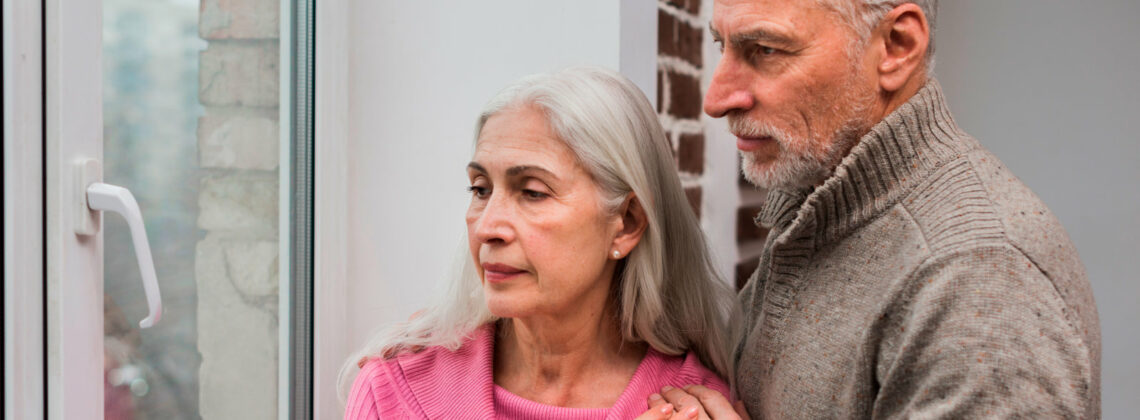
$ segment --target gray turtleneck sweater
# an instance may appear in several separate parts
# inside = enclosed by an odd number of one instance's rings
[[[772,190],[756,222],[771,230],[758,268],[740,294],[746,325],[737,352],[737,391],[754,419],[864,418],[1097,418],[1100,414],[1100,330],[1093,295],[1078,255],[1062,226],[1041,201],[994,156],[954,124],[937,82],[932,79],[921,91],[865,135],[825,183],[811,191]]]

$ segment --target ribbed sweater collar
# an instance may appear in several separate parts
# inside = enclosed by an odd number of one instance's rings
[[[963,143],[957,140],[966,135],[956,125],[950,113],[938,82],[932,78],[909,100],[877,124],[857,143],[825,182],[813,190],[774,189],[768,193],[765,205],[756,219],[758,225],[783,231],[777,242],[792,242],[813,247],[838,240],[876,217],[893,205],[932,169],[963,151]]]

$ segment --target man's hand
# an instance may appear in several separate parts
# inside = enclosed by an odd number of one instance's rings
[[[689,385],[683,389],[664,387],[661,394],[654,394],[649,397],[649,410],[636,419],[641,420],[661,420],[665,419],[734,420],[741,419],[748,420],[749,417],[742,403],[738,401],[735,405],[730,403],[723,395],[716,391],[700,385]]]

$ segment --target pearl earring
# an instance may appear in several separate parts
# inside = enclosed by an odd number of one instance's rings
[[[618,259],[616,258],[620,258],[621,254],[618,250],[616,250],[616,249],[612,251],[613,258]]]

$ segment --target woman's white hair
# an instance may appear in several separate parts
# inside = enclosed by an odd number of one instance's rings
[[[649,101],[631,81],[613,71],[595,67],[580,67],[526,77],[505,88],[487,104],[476,122],[476,143],[481,129],[490,117],[505,110],[531,106],[543,112],[556,135],[571,149],[602,192],[607,211],[617,212],[632,192],[645,211],[648,225],[639,244],[619,264],[613,287],[620,331],[626,342],[645,342],[659,352],[676,356],[693,349],[704,365],[725,377],[730,377],[728,332],[726,320],[734,300],[728,286],[715,272],[702,231],[681,187],[671,148]],[[462,274],[453,280],[439,302],[417,316],[382,331],[347,361],[339,376],[342,399],[361,361],[370,357],[391,357],[399,353],[437,345],[456,350],[469,334],[481,326],[497,320],[484,303],[483,288],[469,256],[464,257]]]
[[[815,0],[821,5],[838,13],[843,23],[853,30],[858,35],[857,42],[851,47],[853,55],[856,47],[865,44],[873,30],[891,10],[900,5],[912,3],[920,7],[926,17],[930,28],[929,43],[926,53],[927,72],[932,71],[934,63],[934,31],[936,24],[938,0]]]

